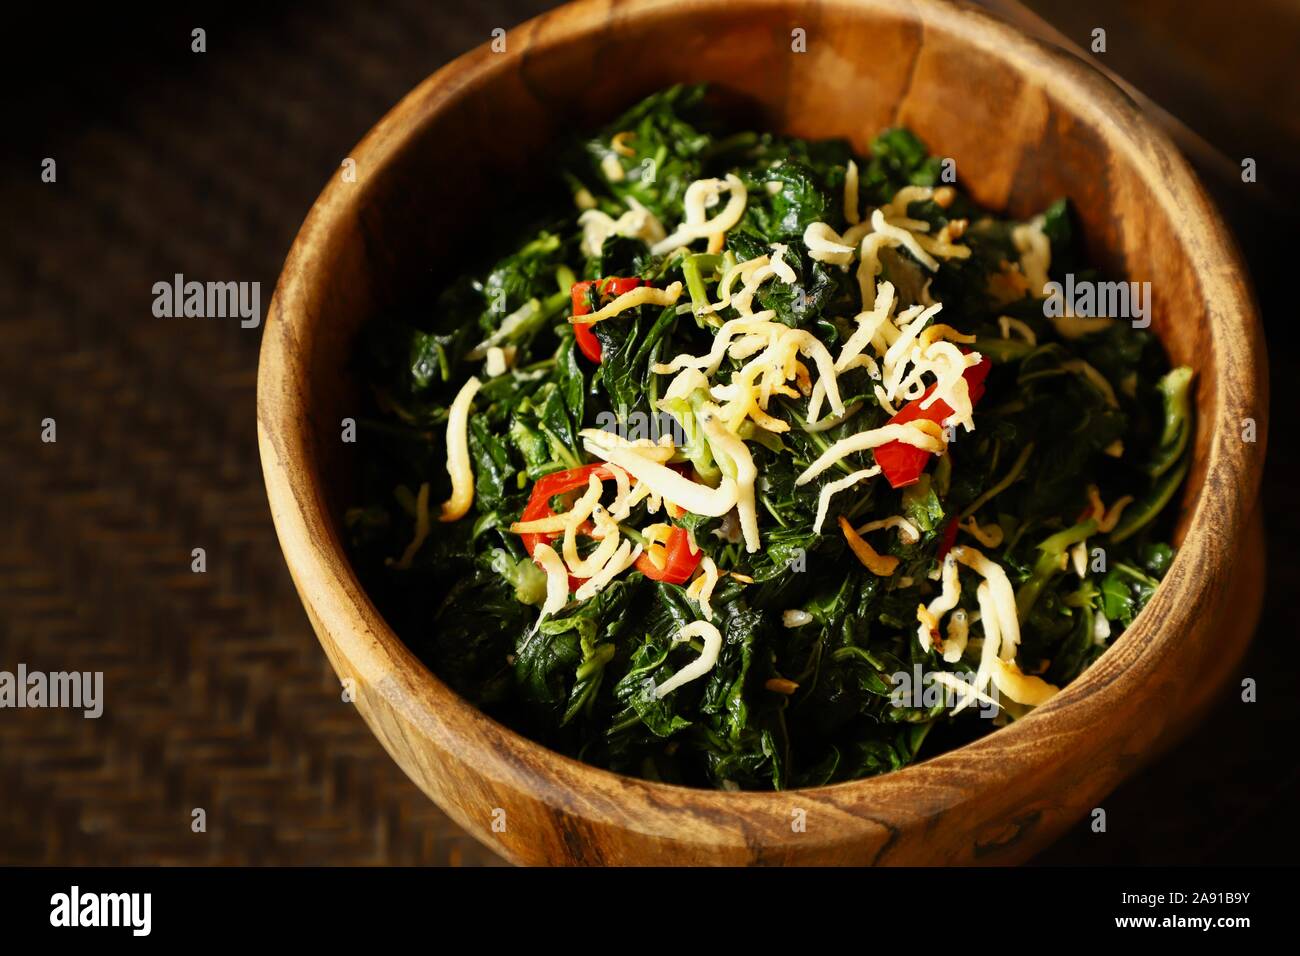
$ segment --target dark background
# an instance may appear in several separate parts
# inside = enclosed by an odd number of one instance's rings
[[[282,561],[266,505],[255,439],[254,393],[260,332],[226,321],[154,319],[151,285],[178,272],[197,279],[261,281],[264,313],[285,254],[311,202],[355,141],[410,88],[443,63],[552,4],[539,0],[364,3],[335,1],[303,5],[106,6],[89,13],[52,6],[7,13],[0,59],[4,109],[0,259],[0,669],[104,670],[106,709],[99,721],[61,710],[0,710],[0,863],[371,863],[484,864],[496,858],[460,831],[401,774],[347,703],[311,633]],[[1274,388],[1272,442],[1262,497],[1269,537],[1269,583],[1260,631],[1240,674],[1259,681],[1259,703],[1241,704],[1235,682],[1184,742],[1106,800],[1109,832],[1094,835],[1083,822],[1040,859],[1046,863],[1285,862],[1300,852],[1300,767],[1293,724],[1297,707],[1297,459],[1289,431],[1290,387],[1300,371],[1292,325],[1300,139],[1300,7],[1281,0],[1200,3],[1037,0],[1028,5],[1083,47],[1095,26],[1107,28],[1108,51],[1097,59],[1158,101],[1236,165],[1244,155],[1258,159],[1260,183],[1246,187],[1197,157],[1242,243],[1265,315]],[[207,549],[207,574],[190,573],[191,548]],[[40,443],[40,421],[57,419],[58,443]],[[190,52],[190,29],[207,29],[207,53]],[[40,182],[42,158],[57,159],[58,183]],[[207,811],[207,833],[191,832],[191,809]]]

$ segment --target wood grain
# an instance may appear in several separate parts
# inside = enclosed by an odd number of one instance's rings
[[[1048,843],[1179,732],[1244,650],[1259,603],[1257,575],[1232,576],[1260,546],[1251,526],[1267,431],[1267,386],[1258,318],[1234,244],[1180,155],[1111,84],[1075,62],[970,9],[928,0],[802,3],[767,0],[615,3],[591,1],[559,8],[510,32],[503,54],[481,47],[439,71],[409,94],[354,150],[358,182],[331,181],[311,211],[287,259],[267,323],[259,371],[258,436],[273,516],[296,585],[334,670],[359,685],[358,708],[391,755],[458,823],[510,859],[532,863],[1015,863]],[[352,342],[361,324],[437,262],[453,263],[461,224],[489,209],[508,215],[508,197],[487,188],[501,177],[521,183],[551,141],[576,125],[593,125],[655,88],[682,81],[711,81],[751,103],[771,126],[806,136],[846,136],[861,150],[875,130],[907,123],[940,154],[956,160],[959,179],[982,203],[1023,216],[1066,194],[1078,208],[1092,257],[1109,272],[1152,282],[1154,327],[1175,361],[1197,369],[1198,428],[1177,538],[1182,548],[1166,580],[1132,628],[1085,675],[1030,717],[968,746],[886,777],[782,794],[697,791],[623,778],[560,756],[516,735],[467,705],[415,660],[363,593],[341,547],[339,517],[354,464],[339,437],[339,420],[354,410],[356,392],[347,372]],[[807,31],[807,53],[790,51],[794,29]],[[1257,422],[1257,441],[1241,441],[1241,422]],[[806,833],[790,827],[795,809],[807,812]],[[496,810],[504,810],[505,832],[491,829]]]

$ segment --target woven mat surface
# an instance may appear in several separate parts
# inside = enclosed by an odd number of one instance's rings
[[[154,319],[151,286],[173,276],[261,281],[264,309],[291,240],[316,193],[365,130],[419,80],[445,61],[548,5],[542,0],[433,5],[402,0],[382,5],[326,1],[291,13],[258,9],[209,16],[206,55],[189,53],[189,20],[172,14],[137,32],[117,28],[108,51],[77,33],[81,71],[55,72],[13,106],[23,135],[6,144],[0,278],[0,669],[104,671],[106,704],[98,721],[68,710],[0,711],[0,863],[489,864],[497,858],[460,831],[402,775],[340,693],[294,593],[270,523],[255,442],[254,393],[259,332],[230,321]],[[1294,711],[1294,681],[1289,700],[1262,702],[1249,717],[1230,700],[1197,737],[1113,797],[1112,834],[1098,841],[1081,829],[1048,854],[1048,861],[1178,862],[1261,858],[1295,850],[1295,829],[1276,831],[1300,792],[1293,754],[1281,774],[1261,774],[1268,723]],[[1293,557],[1278,552],[1273,593],[1294,594],[1300,585]],[[1245,672],[1283,668],[1280,643],[1260,641]],[[1294,623],[1273,597],[1266,612],[1293,641]],[[39,182],[40,159],[57,158],[57,183]],[[1293,471],[1271,479],[1269,495],[1280,502]],[[207,573],[190,572],[192,548],[206,549]],[[42,420],[56,422],[57,442],[40,441]],[[205,833],[190,826],[198,808],[206,813]]]

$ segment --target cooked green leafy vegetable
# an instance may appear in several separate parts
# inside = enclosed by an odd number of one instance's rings
[[[1187,472],[1194,429],[1192,372],[1170,367],[1157,339],[1123,319],[1055,317],[1043,306],[1047,279],[1090,281],[1067,202],[1025,222],[1004,220],[972,203],[907,129],[884,131],[859,158],[844,141],[812,142],[728,126],[709,89],[678,86],[645,99],[604,130],[566,151],[547,188],[550,214],[501,245],[503,253],[370,324],[357,355],[373,406],[359,424],[363,472],[347,523],[354,563],[390,622],[432,669],[466,698],[521,732],[582,760],[649,779],[726,789],[810,787],[889,772],[1019,718],[1083,672],[1142,610],[1170,565],[1171,503]]]

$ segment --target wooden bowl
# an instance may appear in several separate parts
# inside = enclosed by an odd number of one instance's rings
[[[1261,330],[1237,250],[1184,160],[1120,92],[1089,69],[974,10],[935,2],[748,0],[609,2],[584,0],[533,20],[507,34],[504,53],[485,45],[436,72],[393,109],[354,150],[355,182],[337,175],[318,197],[289,254],[267,320],[259,369],[258,436],[271,506],[289,568],[321,643],[340,678],[355,682],[357,707],[383,745],[413,780],[463,827],[510,860],[531,863],[958,863],[1022,861],[1075,823],[1221,691],[1253,629],[1260,598],[1262,558],[1254,507],[1265,445],[1267,398]],[[1133,626],[1083,676],[1030,716],[971,744],[881,778],[784,793],[732,793],[679,788],[615,775],[558,755],[501,726],[459,698],[408,651],[362,590],[344,551],[340,529],[359,446],[341,442],[341,419],[357,411],[350,352],[360,325],[483,235],[467,228],[488,207],[509,221],[511,190],[525,187],[556,137],[606,121],[639,97],[671,83],[712,81],[755,102],[771,127],[807,137],[844,136],[863,152],[874,132],[896,123],[913,128],[937,154],[955,158],[959,179],[980,203],[1022,217],[1067,194],[1079,212],[1093,259],[1113,274],[1151,282],[1155,328],[1173,359],[1197,369],[1195,454],[1176,536],[1182,547],[1164,583]],[[1255,421],[1255,441],[1242,440],[1246,419]]]

